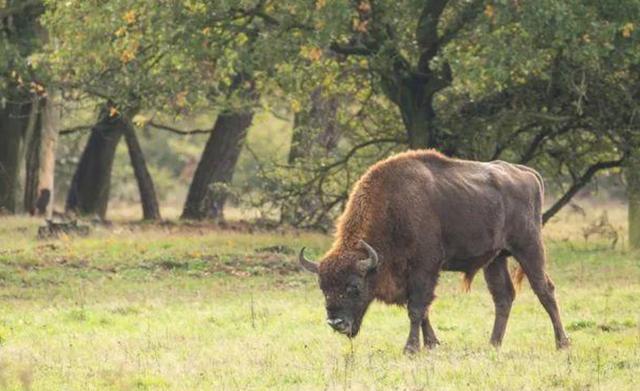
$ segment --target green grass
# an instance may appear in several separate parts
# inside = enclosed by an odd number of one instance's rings
[[[635,390],[640,388],[640,254],[622,250],[604,250],[596,243],[547,239],[551,274],[555,281],[564,321],[574,345],[568,351],[555,351],[551,323],[526,283],[517,296],[502,350],[490,348],[488,339],[493,320],[493,306],[481,276],[475,280],[470,293],[462,293],[458,274],[443,274],[431,318],[442,345],[411,358],[402,355],[402,347],[408,332],[408,317],[402,308],[374,304],[367,315],[360,335],[353,342],[330,331],[324,320],[323,300],[313,276],[300,272],[295,265],[295,249],[308,245],[311,255],[319,255],[330,245],[331,238],[314,234],[294,234],[223,232],[204,227],[177,225],[172,226],[118,225],[110,229],[96,228],[89,237],[42,241],[34,240],[38,221],[25,218],[3,218],[0,222],[0,389],[65,390],[319,389],[496,390]],[[263,248],[282,244],[294,251],[290,254],[272,253]]]

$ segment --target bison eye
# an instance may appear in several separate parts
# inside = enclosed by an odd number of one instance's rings
[[[351,296],[355,296],[359,295],[359,290],[357,286],[353,285],[349,285],[346,290],[347,294]]]

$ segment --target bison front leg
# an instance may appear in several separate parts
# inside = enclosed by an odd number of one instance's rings
[[[437,281],[438,274],[424,275],[420,273],[412,273],[408,283],[408,291],[409,295],[408,302],[408,312],[410,323],[410,332],[404,350],[405,354],[413,354],[419,352],[420,348],[420,326],[426,321],[433,337],[435,336],[425,315],[428,308],[435,297],[434,292]],[[425,336],[425,343],[427,341]]]
[[[495,318],[493,330],[490,341],[493,346],[498,347],[501,345],[505,332],[513,301],[515,297],[515,292],[508,269],[507,258],[504,256],[499,256],[484,268],[484,276],[493,299],[495,307]]]
[[[440,343],[436,336],[434,331],[430,323],[429,316],[429,309],[427,308],[424,319],[423,319],[421,324],[424,342],[424,346],[430,349],[432,349],[439,345]]]

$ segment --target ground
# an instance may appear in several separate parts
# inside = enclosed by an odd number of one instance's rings
[[[300,246],[310,247],[309,255],[319,256],[330,244],[331,238],[320,234],[258,232],[218,230],[207,226],[119,224],[109,227],[95,227],[87,238],[62,237],[56,240],[36,240],[38,219],[0,217],[0,388],[9,390],[262,389],[553,390],[640,390],[640,253],[627,250],[623,239],[611,250],[607,238],[595,236],[585,242],[580,233],[596,217],[595,211],[587,216],[568,215],[551,223],[546,230],[550,274],[555,280],[563,317],[574,346],[565,351],[556,352],[550,320],[525,282],[517,297],[502,349],[496,350],[487,344],[493,320],[493,306],[481,275],[474,282],[470,293],[462,292],[459,274],[445,273],[437,289],[438,297],[432,308],[432,322],[443,345],[410,358],[401,351],[408,331],[408,317],[402,308],[374,304],[366,317],[360,334],[353,342],[331,331],[325,323],[322,297],[314,277],[299,270],[295,253]]]

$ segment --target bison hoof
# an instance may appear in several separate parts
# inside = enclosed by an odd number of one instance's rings
[[[501,347],[502,343],[502,341],[500,340],[496,340],[492,339],[491,338],[490,343],[494,348],[499,349]]]
[[[404,354],[410,356],[417,354],[420,350],[420,349],[419,345],[415,344],[407,344],[404,348]]]
[[[566,349],[570,347],[571,345],[570,339],[567,337],[565,337],[557,341],[556,342],[556,346],[558,350]]]
[[[425,347],[427,347],[429,349],[433,349],[440,345],[440,341],[436,338],[432,339],[429,339],[425,340]]]

